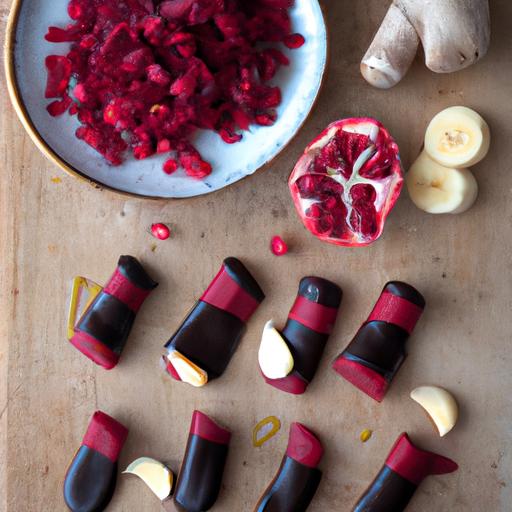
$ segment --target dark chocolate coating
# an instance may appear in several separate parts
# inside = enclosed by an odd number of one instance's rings
[[[281,465],[277,474],[258,502],[254,512],[302,512],[306,511],[315,494],[321,479],[322,473],[316,468],[311,468],[302,464],[287,456],[285,456],[282,461]]]
[[[390,381],[397,372],[407,356],[405,349],[405,344],[409,337],[409,333],[399,326],[382,321],[374,320],[362,325],[351,342],[341,355],[358,362],[376,371]],[[406,283],[398,281],[390,281],[384,287],[382,293],[389,292],[410,302],[423,309],[425,305],[425,299],[415,288]]]
[[[292,319],[288,319],[284,328],[281,333],[285,339],[294,359],[294,371],[296,371],[305,379],[310,382],[313,378],[316,372],[326,344],[328,340],[328,335],[319,333]]]
[[[195,434],[189,436],[185,454],[177,481],[174,499],[177,509],[188,512],[201,512],[209,510],[214,505],[220,491],[223,474],[228,451],[228,445],[221,444],[206,440]]]
[[[363,364],[368,363],[371,368],[377,371],[387,378],[391,379],[397,372],[406,357],[405,344],[409,336],[407,332],[398,326],[381,321],[373,321],[363,325],[343,353],[345,355],[351,355],[361,359]]]
[[[209,380],[219,377],[225,370],[233,354],[236,350],[246,327],[245,323],[235,316],[223,310],[199,300],[195,306],[178,329],[165,346],[166,349],[175,349],[208,373]]]
[[[423,309],[426,303],[424,298],[419,291],[410,285],[406,283],[399,281],[392,281],[387,283],[384,287],[383,291],[389,292],[395,295],[405,299]]]
[[[120,355],[125,345],[135,319],[135,313],[125,304],[115,297],[106,293],[100,292],[91,305],[78,322],[76,329],[85,332],[100,341],[115,353]]]
[[[292,353],[294,360],[294,371],[309,382],[313,379],[316,372],[322,355],[329,337],[329,335],[317,332],[309,328],[295,320],[288,318],[285,326],[281,333],[285,339]],[[338,308],[342,298],[342,291],[340,287],[328,280],[319,277],[309,276],[301,279],[299,286],[298,296],[302,296],[312,302],[320,304],[327,307]]]
[[[131,256],[124,255],[119,258],[118,265],[119,271],[134,284],[140,288],[148,290],[152,290],[159,284],[150,278],[150,277],[137,259]]]
[[[338,308],[342,299],[342,292],[341,288],[332,282],[322,278],[313,276],[309,276],[301,279],[299,286],[298,294],[313,302],[323,305],[327,307]]]
[[[64,500],[69,509],[74,512],[102,512],[107,506],[111,500],[116,486],[117,478],[117,463],[113,462],[102,454],[85,446],[81,446],[68,469],[64,483]]]
[[[417,488],[414,484],[405,479],[393,471],[388,466],[384,465],[380,472],[354,508],[352,512],[401,512],[405,510]]]
[[[208,373],[208,380],[216,379],[224,372],[239,344],[240,340],[246,329],[246,324],[238,317],[226,311],[201,300],[199,300],[178,329],[164,347],[169,350],[175,349]],[[247,269],[238,259],[231,257],[224,260],[223,265],[226,272],[235,282],[257,301],[260,302],[266,297],[258,284]]]
[[[239,259],[232,257],[224,259],[223,264],[225,269],[228,274],[233,280],[256,300],[261,303],[264,300],[265,296],[262,290],[254,278]]]

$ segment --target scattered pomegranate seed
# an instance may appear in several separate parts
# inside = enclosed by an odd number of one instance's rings
[[[287,245],[282,238],[278,236],[274,236],[271,241],[271,249],[274,255],[279,256],[285,255],[288,251],[288,247]]]
[[[160,240],[165,240],[169,238],[170,236],[170,231],[169,227],[162,223],[156,223],[151,226],[151,232],[154,237]]]
[[[175,172],[178,168],[178,162],[172,158],[167,160],[164,164],[163,169],[166,174],[171,174]]]
[[[297,49],[304,45],[305,41],[305,39],[301,34],[295,33],[297,34],[291,34],[285,37],[284,41],[283,41],[285,45],[286,46],[291,49]]]

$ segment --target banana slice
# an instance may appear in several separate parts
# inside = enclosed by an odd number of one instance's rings
[[[152,491],[161,501],[165,500],[171,493],[174,480],[174,474],[165,465],[158,461],[147,457],[144,457],[137,459],[129,465],[123,473],[124,474],[132,474],[141,478]]]
[[[478,185],[472,173],[467,169],[457,169],[445,167],[434,161],[424,151],[413,164],[405,178],[410,197],[417,207],[429,213],[437,214],[446,213],[461,213],[470,208],[474,203],[478,194]]]
[[[195,387],[202,387],[208,383],[208,373],[195,364],[182,354],[176,350],[173,350],[167,354],[167,358],[175,370],[182,382],[187,383]]]
[[[442,437],[452,430],[456,423],[458,418],[458,406],[454,396],[444,389],[436,386],[420,386],[411,392],[410,397],[423,407],[433,421],[437,428],[441,437]]]
[[[446,167],[461,168],[469,167],[476,164],[484,158],[488,152],[490,144],[490,130],[485,120],[476,112],[466,107],[460,106],[455,106],[446,109],[437,114],[430,123],[425,134],[425,150],[433,160]]]
[[[258,360],[262,372],[268,379],[278,379],[286,377],[293,370],[294,364],[294,360],[288,345],[274,325],[273,320],[267,322],[264,328],[258,355]]]

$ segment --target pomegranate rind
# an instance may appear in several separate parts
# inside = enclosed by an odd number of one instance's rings
[[[333,122],[309,144],[295,166],[289,178],[288,184],[296,210],[304,225],[312,234],[321,240],[336,245],[350,247],[366,246],[376,241],[382,234],[387,216],[393,208],[401,192],[403,185],[403,175],[398,146],[386,128],[377,120],[367,117],[361,118],[349,118]],[[326,173],[320,174],[314,171],[314,166],[322,150],[341,132],[368,137],[368,145],[375,146],[375,153],[371,154],[358,172],[354,173],[353,161],[349,161],[350,172],[344,176],[345,169],[332,176]],[[324,203],[320,200],[307,199],[302,196],[298,184],[301,177],[310,175],[314,182],[319,175],[323,179],[332,178],[332,189],[339,188],[341,200],[347,211],[345,217],[339,216],[326,222],[322,229],[318,229],[319,219],[311,216],[316,213],[314,205],[318,205],[319,210],[324,211]],[[372,221],[372,233],[366,233],[353,227],[350,220],[355,208],[354,204],[357,200],[351,195],[355,192],[360,193],[362,185],[374,187],[373,199],[361,199],[369,207],[373,207],[375,211]],[[313,195],[319,196],[322,192],[322,184],[317,190],[313,184]],[[343,185],[349,183],[349,189],[345,195]],[[346,228],[340,233],[339,227],[344,224]],[[369,219],[359,219],[361,223]],[[384,161],[380,160],[384,154]],[[334,200],[340,199],[336,195]]]

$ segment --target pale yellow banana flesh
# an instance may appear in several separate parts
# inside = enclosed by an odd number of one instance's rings
[[[124,474],[132,474],[137,476],[142,479],[157,497],[162,501],[168,497],[171,493],[173,485],[174,477],[173,473],[162,463],[154,459],[147,457],[142,457],[131,463],[123,473]]]
[[[445,167],[431,159],[424,150],[413,164],[405,178],[409,194],[412,200],[417,207],[429,213],[437,214],[446,213],[461,213],[473,206],[478,194],[478,185],[472,173],[467,169],[457,169]]]
[[[286,377],[292,370],[294,366],[294,360],[288,345],[279,332],[274,326],[273,321],[268,321],[264,328],[258,355],[258,360],[262,372],[268,379],[277,379]]]
[[[430,157],[443,166],[457,168],[464,168],[472,166],[481,161],[488,153],[491,138],[488,124],[478,113],[471,109],[461,106],[454,106],[439,112],[431,121],[426,131],[424,146],[425,150]]]
[[[178,351],[174,350],[167,354],[168,359],[178,374],[182,382],[188,383],[194,387],[202,387],[208,383],[208,376],[207,372],[199,367]]]
[[[434,423],[441,437],[442,437],[452,430],[456,424],[458,419],[458,405],[453,395],[446,390],[436,386],[422,386],[415,389],[411,392],[410,397],[420,405],[428,414]]]

